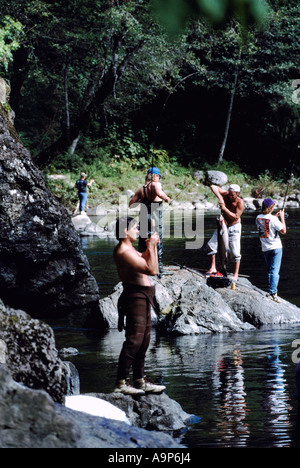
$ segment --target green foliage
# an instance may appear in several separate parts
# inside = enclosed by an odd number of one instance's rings
[[[0,67],[4,67],[7,72],[8,67],[8,63],[13,60],[13,52],[18,49],[19,45],[19,40],[22,34],[22,24],[18,21],[13,20],[10,16],[6,15],[0,19]]]
[[[77,192],[74,187],[81,171],[87,172],[89,181],[92,177],[96,181],[89,189],[89,206],[97,206],[101,204],[108,207],[112,203],[118,203],[120,194],[125,190],[130,189],[135,192],[144,182],[149,160],[145,162],[145,166],[138,168],[133,167],[130,161],[114,160],[107,159],[105,164],[100,158],[89,163],[77,155],[72,157],[72,164],[70,164],[70,170],[66,170],[64,166],[66,155],[62,155],[61,159],[56,157],[56,166],[49,167],[45,175],[48,186],[53,193],[66,206],[73,212],[77,202]],[[210,201],[215,203],[215,197],[208,186],[194,179],[193,175],[194,170],[181,165],[171,156],[159,151],[158,156],[161,163],[160,168],[163,174],[162,180],[164,191],[173,199],[179,201],[194,201],[202,194]],[[285,174],[275,174],[268,170],[264,171],[256,179],[241,171],[240,167],[235,162],[223,160],[222,164],[214,165],[205,164],[200,168],[205,172],[212,169],[225,172],[228,178],[228,183],[236,183],[240,185],[242,197],[284,196],[287,182]],[[300,179],[293,177],[290,184],[290,193],[300,191]],[[63,179],[51,179],[48,174],[58,174],[65,175]]]
[[[190,20],[196,17],[203,17],[210,21],[215,26],[223,25],[229,17],[236,18],[242,26],[247,28],[253,25],[260,27],[264,24],[269,12],[269,4],[264,0],[166,0],[162,1],[158,0],[151,0],[157,14],[171,35],[182,33]]]
[[[271,139],[280,147],[296,139],[299,131],[299,104],[292,101],[292,81],[298,78],[299,35],[298,2],[269,0],[270,10],[264,0],[159,0],[159,8],[174,30],[184,31],[180,36],[170,39],[161,25],[152,16],[149,2],[145,0],[130,0],[114,2],[96,0],[56,1],[36,0],[17,0],[13,2],[0,0],[2,31],[7,31],[2,43],[10,47],[9,60],[14,56],[14,68],[10,62],[5,76],[12,84],[11,100],[16,114],[15,122],[23,141],[34,156],[42,149],[54,143],[80,118],[84,125],[76,155],[70,156],[65,147],[52,165],[60,170],[78,171],[86,165],[106,174],[143,169],[153,159],[155,164],[183,177],[183,166],[188,167],[190,162],[199,165],[216,158],[216,148],[224,128],[224,120],[235,71],[239,71],[233,114],[233,138],[238,146],[226,156],[254,167],[252,159],[245,157],[244,146],[250,132],[257,138]],[[163,101],[169,92],[171,96],[167,106],[159,140],[159,148],[152,149],[153,132]],[[172,114],[172,101],[182,103],[189,97],[194,107],[187,115],[181,115],[180,109]],[[113,87],[102,101],[98,91],[105,89],[105,72],[112,67]],[[250,27],[251,23],[264,24],[265,29],[260,30]],[[239,142],[241,127],[245,133],[244,141]],[[124,69],[120,78],[116,71],[122,64]],[[20,49],[15,50],[14,38],[20,43]],[[243,33],[245,24],[249,26],[247,36]]]

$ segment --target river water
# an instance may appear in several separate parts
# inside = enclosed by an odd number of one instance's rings
[[[296,398],[295,371],[296,363],[300,356],[300,345],[295,342],[300,336],[300,324],[268,327],[249,332],[209,335],[173,337],[159,337],[153,329],[151,342],[146,361],[146,371],[151,380],[164,383],[167,388],[167,394],[178,402],[185,411],[201,418],[199,422],[191,426],[183,436],[182,442],[190,448],[205,447],[262,447],[266,448],[295,446],[297,435],[296,425],[298,408]],[[79,354],[70,358],[80,372],[81,393],[94,392],[112,392],[115,383],[117,360],[125,336],[116,330],[111,330],[102,335],[94,331],[69,328],[62,320],[53,326],[56,338],[57,348],[72,346],[78,349]],[[279,288],[279,295],[300,307],[299,278],[300,251],[299,220],[299,210],[290,210],[287,221],[288,233],[283,239],[284,251]],[[98,282],[101,298],[109,294],[118,280],[112,260],[112,253],[115,243],[110,240],[94,238],[82,238],[82,246],[90,262],[93,273]],[[255,213],[243,214],[242,257],[240,273],[249,276],[250,282],[263,289],[266,285],[266,271],[255,227]],[[204,249],[185,249],[185,239],[172,237],[164,241],[164,263],[174,262],[193,268],[206,269],[209,265]],[[215,214],[206,214],[204,221],[205,244],[215,227]]]

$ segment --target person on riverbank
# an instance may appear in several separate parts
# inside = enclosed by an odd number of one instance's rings
[[[155,297],[155,286],[151,285],[148,276],[157,275],[158,269],[157,246],[159,242],[159,237],[157,233],[153,233],[146,241],[146,249],[142,254],[132,247],[137,238],[139,229],[134,218],[125,216],[118,219],[116,223],[116,237],[119,242],[115,248],[113,254],[118,273],[123,285],[123,291],[118,302],[118,311],[119,315],[118,328],[121,332],[124,327],[124,318],[126,318],[126,338],[120,354],[119,359],[115,392],[130,395],[143,395],[147,393],[160,393],[165,390],[165,386],[152,384],[145,376],[144,371],[146,353],[150,343],[151,325],[151,306],[159,313],[159,307]],[[133,374],[133,387],[129,381],[129,374],[132,367]]]
[[[87,187],[89,187],[94,183],[94,179],[92,179],[89,183],[86,179],[88,175],[83,172],[82,172],[80,177],[81,178],[76,181],[75,187],[78,191],[79,205],[79,213],[84,215],[84,211],[87,200]]]
[[[212,192],[216,195],[219,200],[219,205],[223,216],[227,224],[229,239],[229,252],[234,265],[234,273],[232,279],[235,283],[238,279],[241,256],[241,217],[244,210],[244,201],[239,197],[240,191],[240,187],[236,184],[231,184],[227,190],[221,188],[215,185],[211,185]],[[211,266],[207,273],[208,274],[213,274],[217,273],[216,264],[216,255],[218,251],[218,238],[217,231],[216,229],[208,244],[210,252],[207,254],[211,256]]]
[[[144,185],[136,191],[129,203],[129,207],[137,203],[141,203],[140,216],[140,232],[138,248],[139,252],[144,252],[146,248],[146,239],[150,236],[152,232],[157,232],[159,236],[160,241],[157,247],[159,270],[159,275],[168,274],[163,268],[163,216],[162,205],[163,201],[169,203],[170,199],[162,189],[162,185],[160,181],[161,177],[160,170],[156,167],[150,167],[147,173]]]
[[[257,226],[263,254],[267,266],[268,278],[268,296],[276,302],[281,302],[277,294],[278,290],[279,276],[283,251],[281,239],[278,233],[286,234],[286,227],[284,210],[280,210],[275,216],[272,213],[275,207],[276,202],[269,198],[263,199],[262,208],[262,214],[258,215],[256,219],[256,224]]]

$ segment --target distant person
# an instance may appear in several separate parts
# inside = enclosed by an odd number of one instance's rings
[[[160,170],[156,167],[150,167],[147,173],[144,186],[140,187],[130,201],[128,206],[131,206],[137,203],[141,203],[142,205],[140,212],[140,232],[138,249],[140,252],[144,252],[146,248],[146,239],[154,232],[158,233],[160,241],[157,247],[159,270],[159,276],[166,273],[163,268],[163,216],[162,205],[163,201],[169,203],[170,199],[162,189],[162,185],[160,181],[161,177]]]
[[[216,195],[219,200],[219,205],[223,216],[227,224],[229,239],[229,248],[231,260],[234,262],[234,273],[232,279],[234,282],[238,280],[241,256],[241,216],[244,210],[244,201],[239,197],[240,191],[240,187],[236,184],[231,184],[227,190],[221,188],[215,185],[211,185],[212,192]],[[207,254],[211,256],[211,266],[207,273],[212,274],[217,273],[216,264],[216,255],[218,251],[217,229],[208,243],[208,247],[211,251]]]
[[[269,198],[263,199],[262,208],[262,214],[258,215],[256,219],[256,223],[260,239],[262,250],[267,267],[268,277],[268,293],[271,299],[272,299],[276,302],[281,302],[277,294],[278,290],[279,276],[283,251],[281,239],[278,233],[286,234],[286,227],[284,210],[280,210],[276,215],[272,215],[276,202]]]
[[[79,210],[80,214],[84,214],[84,211],[87,200],[87,187],[89,187],[94,183],[94,179],[92,179],[89,183],[86,179],[88,175],[83,172],[82,172],[80,177],[81,178],[76,181],[75,188],[77,188],[78,192],[79,204]]]
[[[159,239],[157,232],[146,240],[146,250],[142,253],[138,252],[133,246],[138,234],[138,227],[134,218],[125,216],[118,219],[116,225],[116,236],[119,242],[114,251],[114,259],[120,279],[123,283],[123,291],[118,302],[119,321],[117,326],[120,332],[124,327],[124,318],[126,318],[126,340],[123,345],[119,358],[117,377],[117,382],[114,392],[131,395],[143,395],[147,393],[160,393],[165,390],[165,386],[152,384],[146,379],[144,370],[146,353],[150,343],[151,325],[151,305],[158,311],[158,306],[155,296],[155,286],[151,286],[148,275],[153,276],[157,274],[158,264],[156,249]],[[133,374],[133,387],[129,381],[129,374],[132,367]]]

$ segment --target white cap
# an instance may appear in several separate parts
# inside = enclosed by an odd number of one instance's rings
[[[230,185],[228,190],[231,190],[236,192],[240,192],[240,186],[236,184],[232,184]]]

